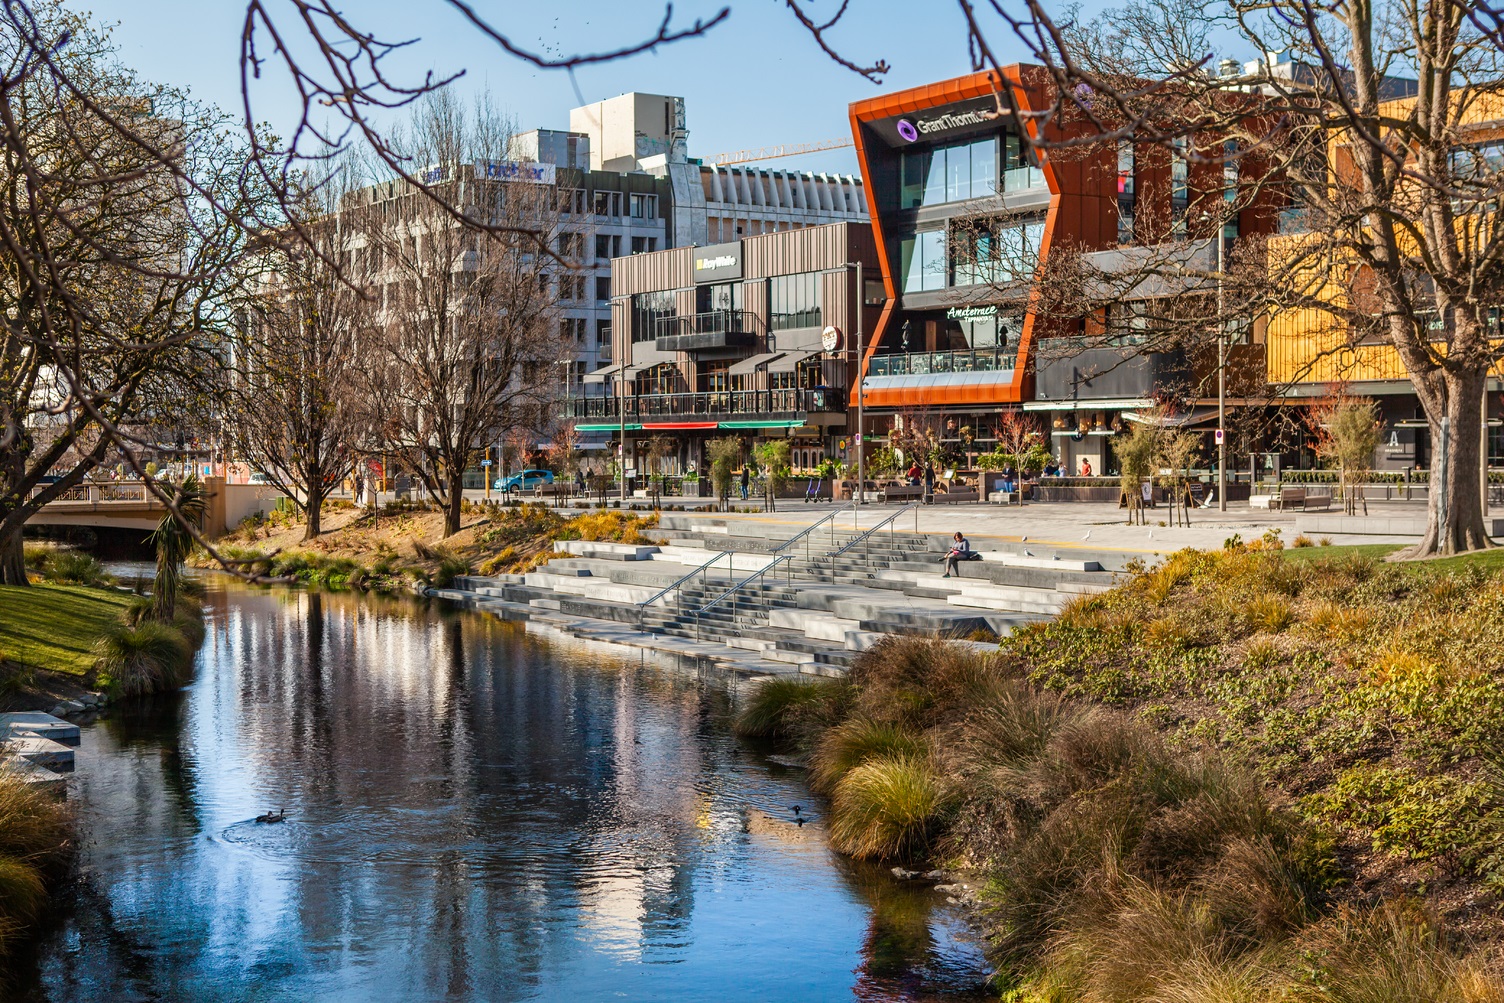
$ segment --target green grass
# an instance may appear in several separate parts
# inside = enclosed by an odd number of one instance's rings
[[[130,594],[82,586],[39,584],[30,587],[0,586],[0,650],[8,660],[22,665],[83,676],[94,664],[93,644],[110,628],[118,626],[121,614],[132,598]]]
[[[1328,558],[1362,557],[1382,561],[1395,552],[1404,548],[1402,544],[1360,544],[1342,546],[1287,548],[1281,552],[1289,560],[1306,561]],[[1418,561],[1396,562],[1402,568],[1419,571],[1434,569],[1438,571],[1453,571],[1468,568],[1477,568],[1485,571],[1504,570],[1504,545],[1493,549],[1454,557]]]

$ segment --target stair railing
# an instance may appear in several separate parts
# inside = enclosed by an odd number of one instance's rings
[[[646,609],[669,593],[677,590],[676,599],[676,611],[682,618],[683,612],[683,599],[681,586],[696,575],[702,575],[702,584],[709,569],[723,558],[727,559],[728,573],[734,575],[733,551],[721,551],[702,564],[682,576],[646,600],[637,605],[637,622],[638,630],[645,633],[644,620]]]
[[[871,571],[870,541],[874,534],[885,527],[890,531],[890,549],[893,549],[894,532],[893,525],[898,518],[910,510],[914,510],[916,519],[916,535],[918,531],[918,517],[919,503],[915,502],[904,506],[889,516],[868,529],[838,549],[827,553],[826,558],[831,561],[845,554],[860,544],[863,548],[864,559],[869,575]]]
[[[835,546],[836,519],[850,511],[854,518],[854,531],[858,504],[854,502],[849,506],[834,510],[773,550],[774,555],[782,554],[804,540],[806,564],[812,561],[812,548],[813,535],[819,528],[828,524],[830,531],[830,545]],[[790,578],[792,573],[790,564]]]
[[[732,600],[733,619],[738,611],[738,596],[745,586],[763,577],[769,572],[777,568],[779,564],[793,560],[793,555],[781,555],[776,557],[761,569],[738,581],[714,599],[693,612],[695,623],[695,634],[697,642],[701,637],[701,619],[707,611],[719,605],[729,598]]]

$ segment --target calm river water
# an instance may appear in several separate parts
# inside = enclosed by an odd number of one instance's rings
[[[214,584],[209,601],[210,630],[192,687],[86,727],[70,792],[83,832],[78,899],[42,944],[22,1000],[51,1003],[90,1001],[981,1000],[984,960],[941,895],[894,882],[884,869],[854,865],[828,850],[819,826],[793,826],[792,805],[818,812],[798,769],[785,767],[730,734],[731,698],[720,681],[571,640],[546,640],[487,616],[404,600]],[[284,806],[289,822],[257,826],[254,815]]]

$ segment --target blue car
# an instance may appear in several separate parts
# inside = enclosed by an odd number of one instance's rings
[[[493,490],[508,492],[532,489],[541,485],[549,485],[554,483],[554,475],[551,471],[531,469],[508,477],[496,479],[493,483]]]

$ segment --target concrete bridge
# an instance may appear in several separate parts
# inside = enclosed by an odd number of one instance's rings
[[[142,481],[117,481],[89,481],[69,488],[28,520],[30,526],[72,526],[153,531],[167,510]],[[227,484],[222,477],[203,478],[209,501],[203,528],[209,537],[216,537],[236,528],[247,516],[270,512],[282,494],[270,485]]]

